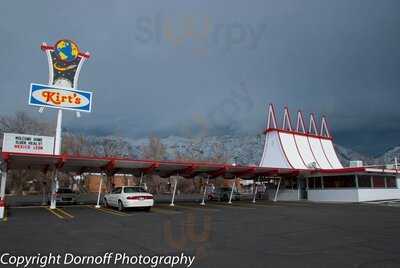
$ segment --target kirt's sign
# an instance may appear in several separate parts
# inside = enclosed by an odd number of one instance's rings
[[[29,105],[54,108],[60,109],[73,110],[80,112],[91,112],[92,96],[91,92],[84,91],[68,88],[61,88],[63,87],[45,85],[32,83],[30,88],[29,101]]]
[[[54,137],[42,136],[30,135],[10,133],[4,133],[2,152],[19,153],[42,154],[50,155],[54,154]]]

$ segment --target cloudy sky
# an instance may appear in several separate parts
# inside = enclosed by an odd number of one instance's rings
[[[47,60],[39,48],[42,42],[53,44],[62,37],[75,40],[82,51],[89,51],[92,56],[82,69],[78,88],[95,92],[93,112],[77,119],[72,112],[65,112],[65,128],[102,135],[111,134],[133,137],[141,137],[153,134],[162,136],[177,135],[256,134],[261,132],[265,124],[265,107],[270,101],[279,108],[287,104],[292,112],[302,109],[306,113],[326,114],[337,143],[373,155],[399,144],[400,131],[398,102],[400,98],[400,2],[396,0],[337,0],[333,1],[313,0],[259,0],[145,1],[118,0],[112,1],[33,1],[7,0],[0,3],[0,114],[12,114],[18,110],[28,111],[45,120],[55,120],[55,111],[48,111],[43,115],[39,115],[36,108],[27,106],[28,91],[30,82],[46,83],[48,79]]]

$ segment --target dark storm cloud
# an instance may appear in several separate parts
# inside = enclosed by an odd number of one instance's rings
[[[2,1],[0,12],[0,75],[0,114],[10,114],[17,110],[26,110],[35,113],[35,109],[26,106],[29,82],[47,82],[47,61],[38,46],[44,41],[52,44],[61,38],[70,38],[77,41],[83,51],[91,51],[92,57],[83,67],[80,79],[80,88],[95,91],[95,103],[93,113],[76,120],[72,113],[66,113],[65,127],[91,133],[139,136],[155,133],[165,135],[175,134],[184,135],[234,133],[259,133],[264,126],[266,103],[273,102],[279,107],[287,104],[294,112],[298,109],[327,115],[338,143],[369,152],[376,153],[399,143],[397,137],[400,132],[398,106],[400,78],[400,30],[399,2],[395,0],[283,1],[128,1],[70,1],[66,4],[58,1]],[[54,110],[42,116],[48,119],[55,117]]]

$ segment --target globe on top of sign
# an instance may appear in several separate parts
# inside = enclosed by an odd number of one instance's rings
[[[59,40],[55,46],[55,52],[58,57],[63,61],[70,62],[74,60],[78,57],[79,53],[79,49],[77,45],[72,41],[68,40]]]

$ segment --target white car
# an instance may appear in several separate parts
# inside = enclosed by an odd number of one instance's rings
[[[147,192],[143,187],[135,186],[124,186],[115,188],[112,192],[105,195],[103,199],[104,205],[107,207],[116,207],[120,212],[126,208],[143,208],[148,212],[154,204],[154,200],[153,195]]]

